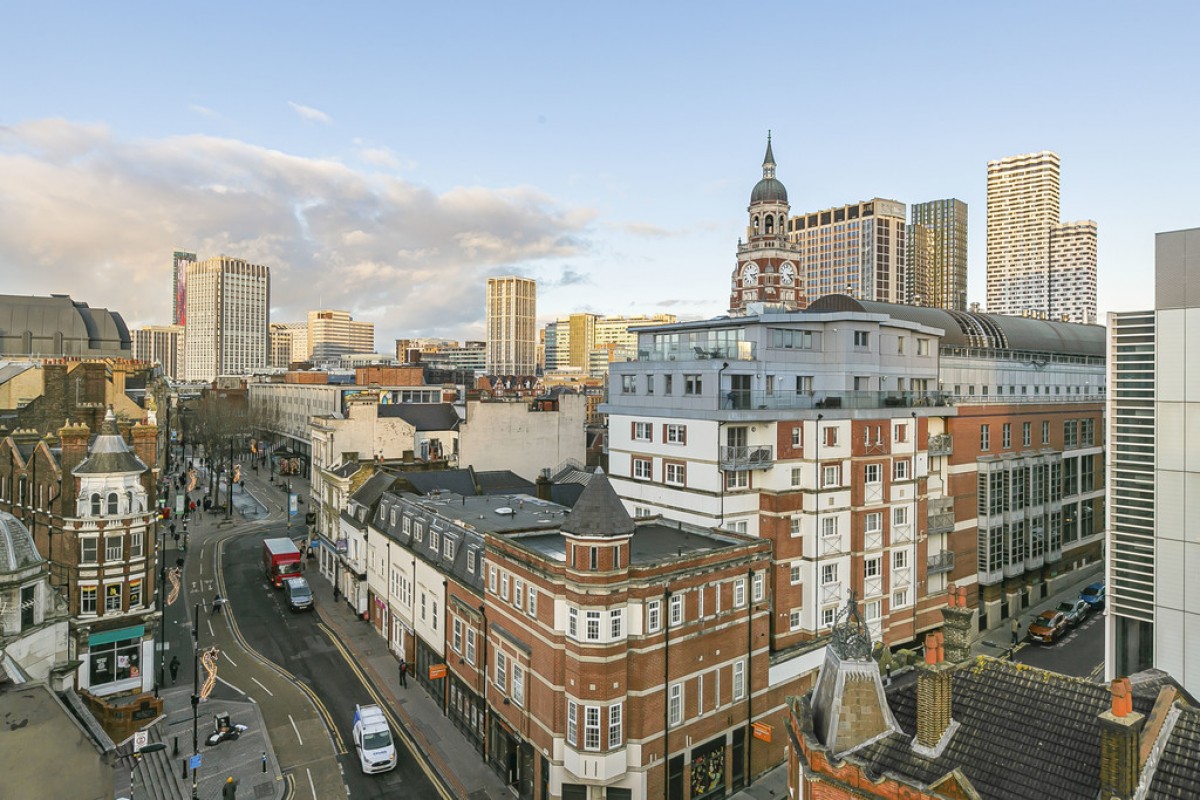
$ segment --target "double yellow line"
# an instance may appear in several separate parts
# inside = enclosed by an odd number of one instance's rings
[[[285,668],[271,661],[250,646],[240,631],[234,613],[224,615],[234,637],[243,650],[269,669],[273,670],[293,683],[307,696],[321,717],[335,746],[337,757],[348,754],[345,743],[327,708],[323,702],[310,687]],[[215,571],[217,584],[223,597],[228,597],[221,564],[221,556],[227,537],[216,542],[216,560]]]
[[[358,678],[372,699],[383,711],[390,723],[393,730],[398,731],[407,744],[410,754],[419,754],[420,750],[406,729],[393,714],[388,702],[377,690],[345,647],[335,633],[322,622],[317,625],[326,635]],[[455,800],[455,797],[444,784],[441,776],[433,770],[426,759],[417,756],[416,760],[444,800]]]

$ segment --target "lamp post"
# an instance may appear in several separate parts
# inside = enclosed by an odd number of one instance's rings
[[[158,519],[156,523],[159,531],[158,565],[159,569],[158,592],[158,606],[160,615],[159,626],[159,640],[158,645],[159,655],[155,686],[155,698],[159,697],[160,687],[164,680],[166,613],[164,598],[165,568],[165,528],[162,524],[162,520]]]
[[[202,601],[197,601],[194,607],[193,630],[193,655],[194,659],[193,690],[191,701],[193,712],[193,740],[192,791],[191,796],[193,800],[198,800],[197,786],[198,772],[198,708],[200,700],[199,675],[199,659],[198,636],[200,612]]]

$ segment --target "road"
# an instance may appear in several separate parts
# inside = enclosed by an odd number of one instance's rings
[[[355,665],[315,613],[289,611],[282,592],[273,588],[264,580],[261,565],[261,539],[287,535],[287,529],[278,523],[224,541],[221,556],[222,577],[239,633],[246,643],[263,657],[279,667],[318,697],[336,732],[334,744],[351,798],[433,798],[439,795],[409,751],[401,746],[397,769],[377,775],[363,775],[353,746],[351,728],[355,704],[381,703]],[[332,597],[316,597],[316,602],[332,602]],[[254,687],[240,687],[248,691]]]
[[[1068,675],[1100,681],[1103,677],[1104,645],[1104,612],[1092,612],[1081,624],[1053,645],[1045,645],[1027,642],[1015,653],[1014,660],[1018,662]]]

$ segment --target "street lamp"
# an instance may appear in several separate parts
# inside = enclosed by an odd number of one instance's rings
[[[165,527],[159,518],[156,523],[159,531],[159,540],[158,559],[159,565],[158,598],[158,606],[160,615],[159,628],[159,660],[155,688],[155,698],[159,697],[160,687],[164,680],[166,613],[164,599],[165,569]]]
[[[200,611],[202,601],[197,601],[194,607],[193,630],[193,654],[194,658],[193,693],[191,700],[193,712],[193,745],[192,768],[192,800],[198,800],[197,787],[199,753],[198,746],[198,708],[200,700],[199,675],[199,657],[198,638]]]

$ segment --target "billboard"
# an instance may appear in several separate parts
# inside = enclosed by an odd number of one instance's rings
[[[186,315],[186,270],[188,265],[196,262],[197,258],[194,253],[175,251],[173,258],[173,287],[174,291],[173,302],[173,324],[180,325],[185,325]]]

